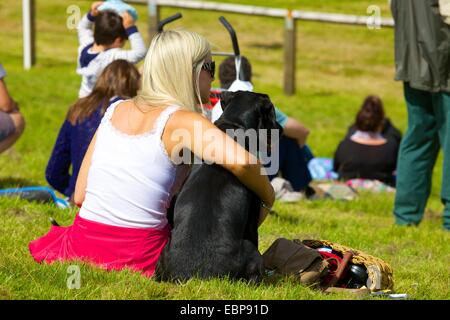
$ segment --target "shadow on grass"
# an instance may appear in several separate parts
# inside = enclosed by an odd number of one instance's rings
[[[19,178],[6,177],[8,178],[0,178],[0,189],[28,187],[33,186],[39,186],[39,183],[25,179]]]

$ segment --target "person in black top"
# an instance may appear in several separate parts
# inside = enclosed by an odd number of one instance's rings
[[[401,134],[385,117],[384,111],[381,99],[375,96],[368,96],[364,101],[362,106],[356,117],[353,133],[351,126],[345,139],[341,141],[334,155],[334,169],[339,175],[339,179],[347,180],[356,178],[378,180],[392,186],[396,185],[394,175],[396,168],[399,145],[401,138]]]
[[[393,125],[392,121],[388,118],[386,116],[383,121],[381,132],[380,132],[382,136],[388,140],[392,140],[395,143],[399,145],[401,141],[402,135],[401,131]],[[353,123],[348,129],[346,137],[350,138],[357,130],[356,125],[356,123]]]

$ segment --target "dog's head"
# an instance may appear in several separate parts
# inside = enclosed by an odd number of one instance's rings
[[[233,125],[237,128],[246,129],[281,129],[276,120],[274,107],[267,94],[255,93],[247,91],[230,92],[226,91],[220,94],[220,99],[223,112],[222,116],[216,121],[216,125],[222,129],[222,125],[229,129],[229,125]]]
[[[230,129],[241,129],[245,131],[251,129],[255,129],[257,133],[262,129],[267,130],[267,141],[268,149],[271,150],[271,130],[276,128],[281,136],[282,128],[276,121],[275,109],[268,95],[264,94],[245,91],[229,92],[225,91],[220,94],[220,99],[223,112],[221,116],[214,124],[223,131]],[[245,144],[246,149],[248,150],[248,138]],[[261,147],[259,139],[258,140],[258,150]],[[261,136],[258,133],[258,138]]]

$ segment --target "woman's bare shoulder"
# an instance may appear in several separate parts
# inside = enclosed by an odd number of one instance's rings
[[[209,120],[206,118],[200,113],[188,110],[182,109],[180,109],[173,113],[173,114],[169,123],[172,126],[177,127],[181,127],[192,126],[192,124],[196,121],[204,122],[205,121],[209,123]]]

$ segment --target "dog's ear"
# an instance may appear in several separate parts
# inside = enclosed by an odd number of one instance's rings
[[[276,115],[275,108],[270,99],[268,95],[264,94],[261,94],[262,98],[260,99],[260,103],[258,107],[260,115],[260,119],[259,123],[258,128],[263,129],[261,128],[270,129],[277,129],[282,130],[282,127],[277,123],[276,119]]]
[[[225,110],[229,104],[230,102],[236,94],[236,92],[226,91],[224,91],[220,93],[220,103],[223,111],[224,110]]]
[[[275,116],[274,107],[268,95],[264,94],[261,94],[261,98],[260,103],[258,107],[261,117],[260,119],[267,125],[270,122],[275,120]]]
[[[258,109],[260,114],[258,126],[258,129],[265,129],[269,130],[267,137],[266,146],[268,154],[270,155],[272,146],[272,134],[271,129],[277,129],[280,136],[283,130],[276,120],[275,108],[270,99],[268,95],[262,93],[261,97],[260,102]]]

